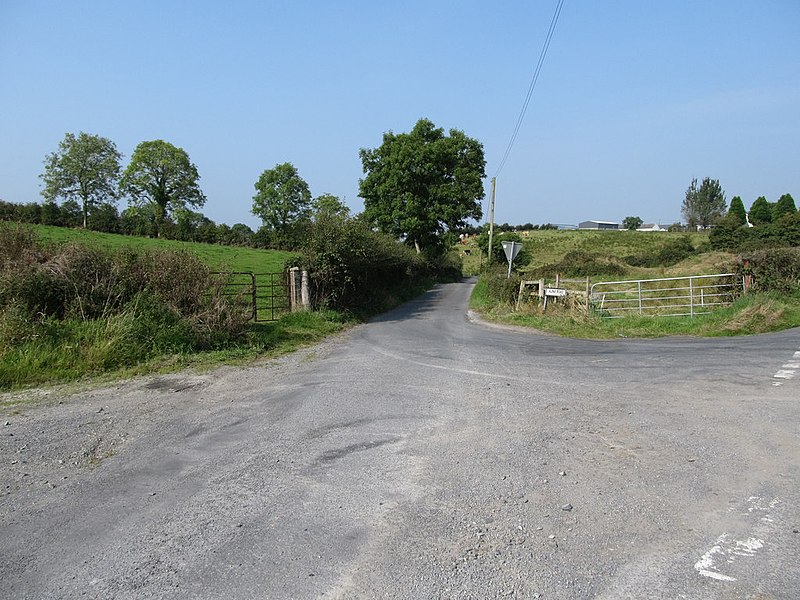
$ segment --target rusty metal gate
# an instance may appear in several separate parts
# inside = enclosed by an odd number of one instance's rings
[[[291,310],[287,273],[216,272],[212,275],[224,278],[223,296],[233,297],[237,303],[247,307],[254,322],[276,321],[283,314]]]

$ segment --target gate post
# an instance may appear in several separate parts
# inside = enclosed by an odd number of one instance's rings
[[[291,312],[301,311],[310,309],[310,304],[309,281],[308,272],[304,270],[301,271],[299,267],[292,267],[288,270],[289,296],[289,303]]]
[[[300,304],[300,310],[310,310],[309,276],[307,271],[303,270],[301,273]]]

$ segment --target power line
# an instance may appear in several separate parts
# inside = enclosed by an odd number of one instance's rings
[[[510,140],[495,175],[495,178],[501,172],[507,160],[515,141],[521,126],[534,90],[556,26],[564,1],[565,0],[559,0],[548,30],[544,44],[530,84],[528,90],[527,94]]]

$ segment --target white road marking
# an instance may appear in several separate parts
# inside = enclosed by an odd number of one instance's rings
[[[736,581],[736,578],[721,572],[721,568],[728,564],[734,563],[738,557],[750,558],[755,556],[758,550],[765,546],[765,540],[753,536],[742,540],[735,540],[727,533],[723,533],[716,541],[714,545],[695,563],[694,568],[700,575],[721,581],[730,582]],[[753,533],[760,535],[765,534],[774,520],[768,512],[780,504],[780,499],[776,498],[767,503],[760,496],[752,496],[748,498],[746,511],[750,514],[763,514],[759,519],[760,523],[755,525]]]
[[[800,371],[800,351],[796,351],[793,355],[792,359],[781,367],[773,376],[773,386],[780,386],[787,380],[794,378],[798,371]]]

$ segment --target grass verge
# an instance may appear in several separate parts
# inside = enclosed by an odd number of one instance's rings
[[[781,330],[800,326],[800,297],[766,293],[751,294],[741,297],[732,305],[709,314],[693,317],[628,317],[620,319],[601,319],[598,315],[572,312],[558,307],[549,308],[545,314],[537,307],[523,307],[517,312],[511,306],[493,301],[488,292],[488,285],[482,277],[474,289],[470,306],[486,320],[497,323],[526,327],[567,337],[592,339],[637,338],[649,338],[682,335],[709,337],[749,335]]]
[[[46,324],[28,340],[0,352],[0,390],[9,391],[37,386],[78,382],[100,382],[146,374],[172,372],[187,368],[204,370],[227,364],[248,364],[263,358],[272,358],[312,344],[353,324],[349,317],[330,311],[289,313],[276,322],[252,324],[243,340],[228,348],[204,352],[182,351],[179,345],[170,346],[142,336],[135,331],[135,344],[131,335],[132,324],[123,319],[112,319],[107,322],[95,321],[74,321]],[[152,349],[157,343],[159,350],[153,354]],[[127,356],[120,357],[120,352],[126,352]]]

